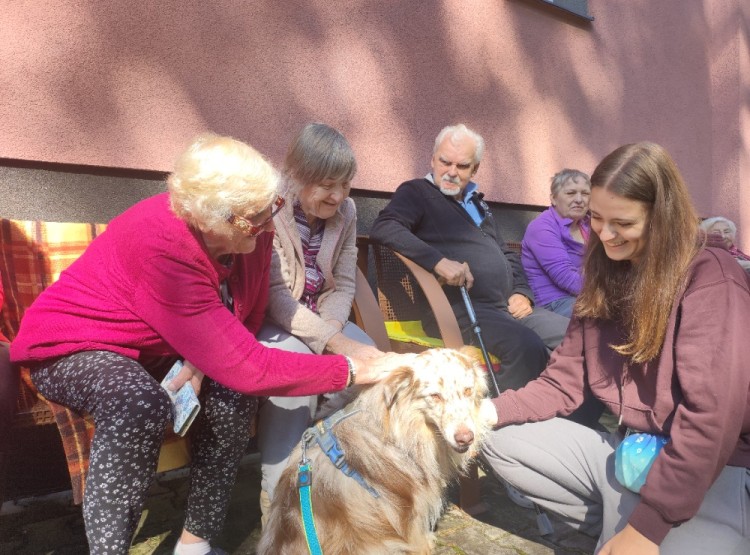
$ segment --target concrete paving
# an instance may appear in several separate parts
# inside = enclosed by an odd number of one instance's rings
[[[545,539],[539,535],[534,511],[518,507],[508,499],[503,488],[493,478],[481,475],[482,499],[489,509],[473,518],[450,502],[437,527],[434,555],[568,555],[591,554],[596,541],[586,536],[557,529],[553,537]],[[0,517],[0,554],[35,554],[75,555],[88,553],[80,508],[72,505],[68,494],[54,497],[30,499],[19,503],[5,503]],[[129,555],[167,555],[171,553],[181,528],[187,483],[185,470],[159,475],[150,493],[140,528]],[[224,532],[215,544],[235,555],[254,555],[260,531],[258,497],[260,479],[258,457],[251,454],[244,459],[234,493]],[[448,500],[458,499],[454,488],[448,492]]]

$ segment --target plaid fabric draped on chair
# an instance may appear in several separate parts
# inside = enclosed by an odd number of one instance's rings
[[[0,325],[3,331],[12,341],[16,334],[25,311],[42,291],[57,279],[63,271],[83,253],[92,240],[106,228],[106,224],[45,222],[41,221],[20,221],[1,219],[0,224],[0,273],[2,277],[5,298]],[[60,432],[67,460],[75,503],[80,503],[83,493],[91,439],[93,435],[93,421],[55,403],[44,400],[38,393],[31,382],[28,368],[21,368],[21,389],[18,402],[18,419],[21,425],[43,424],[55,421]]]

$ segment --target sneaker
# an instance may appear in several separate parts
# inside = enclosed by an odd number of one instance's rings
[[[211,547],[210,551],[209,551],[204,555],[228,555],[228,553],[222,549],[217,547]],[[173,555],[176,554],[176,547],[173,553]]]
[[[508,498],[514,503],[519,506],[523,508],[530,509],[534,509],[535,505],[527,496],[511,485],[507,482],[503,482]]]

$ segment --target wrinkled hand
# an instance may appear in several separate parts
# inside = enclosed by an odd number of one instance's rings
[[[610,539],[602,548],[597,555],[659,555],[659,546],[648,539],[628,524],[625,528]]]
[[[343,329],[344,325],[343,323],[337,320],[331,319],[329,320],[325,320],[326,323],[331,326],[335,328],[339,332]]]
[[[188,361],[184,361],[183,367],[177,375],[168,385],[169,391],[176,391],[180,389],[185,382],[190,382],[197,396],[200,393],[201,385],[204,374]]]
[[[391,353],[386,353],[379,357],[365,360],[353,357],[350,357],[354,365],[356,375],[355,384],[362,385],[376,383],[384,379],[394,370],[412,364],[416,354],[410,353],[403,354]]]
[[[498,415],[497,410],[495,406],[490,399],[486,398],[481,401],[479,417],[480,417],[480,421],[493,428],[497,425],[498,419]]]
[[[474,279],[469,267],[468,263],[462,263],[444,258],[435,265],[432,271],[438,275],[438,281],[442,284],[457,286],[465,285],[468,290],[473,286]]]
[[[382,357],[386,354],[373,346],[367,345],[362,345],[354,351],[352,355],[353,357],[361,360],[366,361]]]
[[[508,300],[508,311],[514,318],[519,319],[530,315],[533,311],[530,300],[522,294],[517,293],[510,296]]]
[[[324,349],[328,352],[335,354],[340,354],[355,358],[364,360],[378,357],[383,355],[384,353],[374,347],[359,342],[350,338],[346,337],[343,333],[339,332],[330,338]]]

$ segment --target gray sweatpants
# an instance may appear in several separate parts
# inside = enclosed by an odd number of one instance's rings
[[[496,474],[573,528],[599,538],[597,550],[626,525],[629,516],[639,501],[639,496],[622,487],[614,476],[614,450],[621,439],[621,435],[599,432],[561,418],[556,418],[548,421],[505,427],[490,433],[483,449],[483,455]],[[707,493],[697,515],[687,522],[671,530],[660,547],[660,555],[750,555],[750,469],[726,466]]]
[[[290,454],[299,442],[317,410],[318,396],[305,396],[301,397],[270,397],[260,403],[257,436],[257,443],[261,456],[262,488],[272,500],[276,485],[288,463]],[[312,353],[309,347],[296,337],[291,335],[276,325],[266,322],[255,336],[265,346],[298,353]],[[342,331],[345,336],[364,344],[374,346],[374,342],[359,328],[351,322],[347,322]]]

